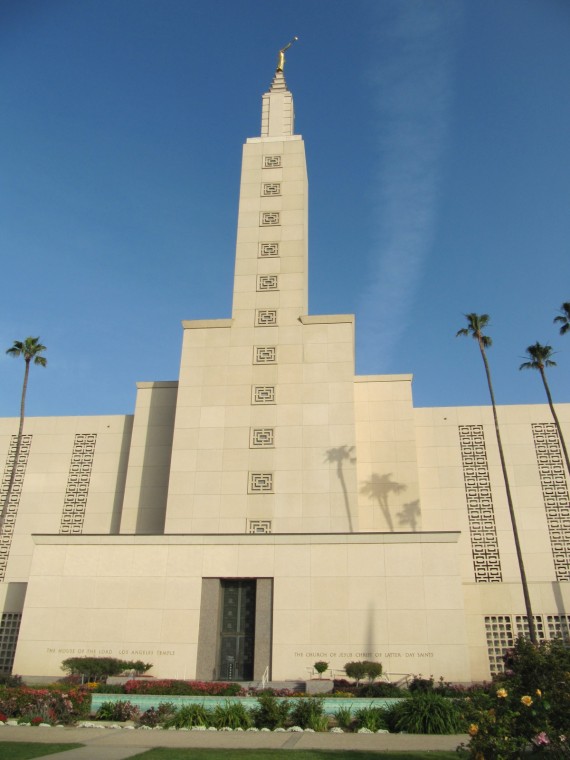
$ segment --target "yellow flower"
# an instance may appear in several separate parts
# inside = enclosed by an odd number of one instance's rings
[[[542,693],[540,689],[536,689],[536,696],[541,697],[542,695]]]
[[[526,695],[521,698],[521,703],[528,707],[530,707],[533,703],[533,699],[529,696]]]
[[[477,724],[472,724],[469,726],[468,733],[472,736],[478,735],[477,734],[479,729]]]
[[[505,688],[501,688],[496,692],[498,698],[505,698],[509,695],[508,694]]]

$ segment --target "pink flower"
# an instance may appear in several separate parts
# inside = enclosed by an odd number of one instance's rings
[[[541,732],[532,739],[533,743],[537,746],[545,746],[550,744],[550,740],[548,736],[545,732]]]

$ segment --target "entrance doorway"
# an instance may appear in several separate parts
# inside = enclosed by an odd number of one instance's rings
[[[255,624],[256,610],[256,580],[221,580],[222,599],[221,603],[220,658],[219,674],[222,679],[232,681],[247,681],[253,679],[254,669]]]

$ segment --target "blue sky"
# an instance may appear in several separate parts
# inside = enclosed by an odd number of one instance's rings
[[[565,0],[351,0],[290,0],[280,3],[257,0],[4,0],[0,7],[1,176],[0,189],[0,243],[3,283],[0,311],[0,416],[18,415],[23,364],[3,355],[14,340],[39,335],[48,348],[48,367],[33,369],[28,397],[29,415],[132,413],[137,381],[177,378],[183,320],[230,316],[241,150],[245,138],[259,134],[261,97],[271,81],[277,50],[296,33],[301,39],[287,57],[286,78],[295,99],[297,130],[306,141],[310,187],[310,313],[355,313],[358,374],[413,373],[416,406],[487,404],[482,362],[474,342],[454,337],[468,311],[491,314],[494,345],[489,355],[498,403],[543,403],[544,395],[538,373],[517,371],[526,346],[538,340],[558,350],[550,379],[555,400],[570,402],[570,335],[560,337],[552,321],[561,303],[570,299],[570,4]]]

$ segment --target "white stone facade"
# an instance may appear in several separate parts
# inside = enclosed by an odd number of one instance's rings
[[[185,322],[179,380],[140,384],[132,417],[27,418],[16,486],[0,543],[0,670],[13,670],[27,677],[60,675],[60,661],[73,654],[109,655],[153,662],[152,674],[163,677],[260,679],[267,667],[273,680],[306,678],[315,660],[324,659],[338,672],[349,659],[378,659],[392,678],[420,672],[463,682],[487,678],[500,664],[500,653],[525,626],[524,604],[490,408],[484,407],[413,409],[411,375],[354,376],[354,318],[350,315],[308,316],[308,188],[303,140],[294,134],[293,99],[280,72],[263,98],[261,137],[249,139],[243,149],[232,319]],[[570,619],[570,532],[569,481],[547,405],[498,408],[531,596],[540,636],[568,635]],[[9,478],[17,419],[0,420],[0,461],[5,461],[4,486]],[[570,405],[557,406],[564,430],[570,435]]]

